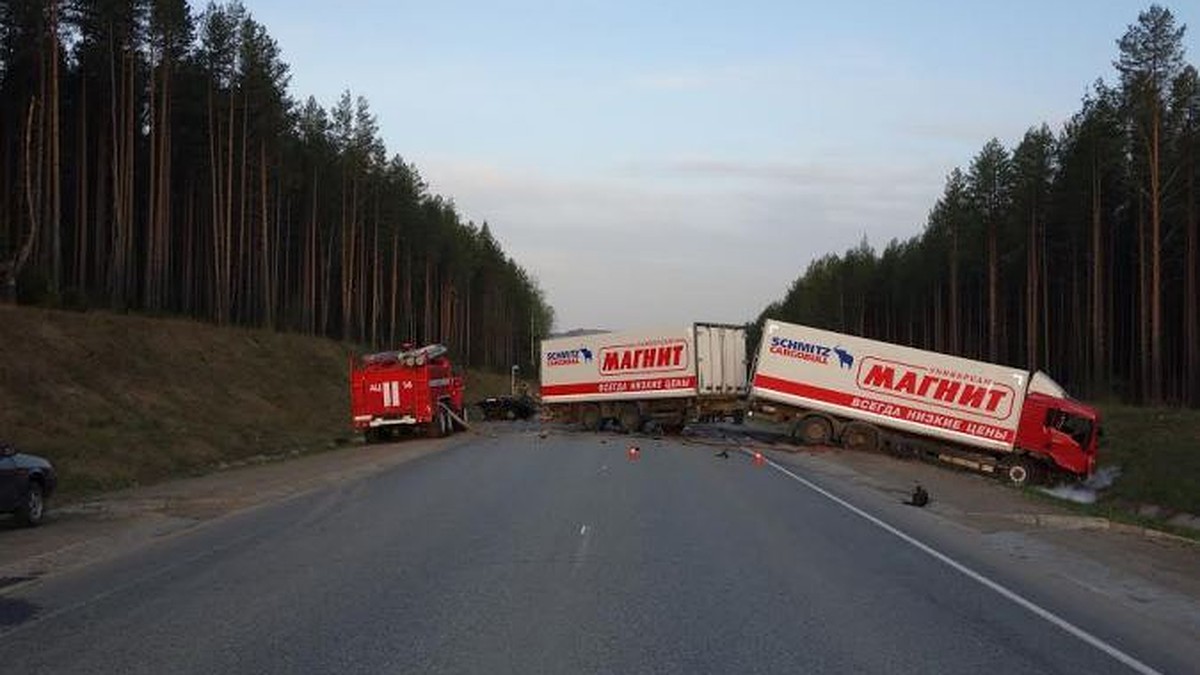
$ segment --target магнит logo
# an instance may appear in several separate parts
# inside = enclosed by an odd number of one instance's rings
[[[600,375],[609,375],[631,373],[662,372],[670,372],[688,368],[688,344],[681,340],[672,340],[630,345],[605,346],[601,351]]]

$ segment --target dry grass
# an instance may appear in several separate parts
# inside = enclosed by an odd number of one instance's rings
[[[60,473],[63,493],[69,497],[210,471],[223,464],[254,456],[323,450],[350,442],[347,360],[354,348],[331,340],[257,330],[218,327],[193,321],[92,312],[78,313],[22,307],[0,307],[0,435],[27,451],[49,457]],[[469,401],[483,397],[482,390],[508,386],[507,376],[469,373]]]

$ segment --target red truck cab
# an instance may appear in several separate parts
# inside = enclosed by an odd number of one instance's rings
[[[1044,458],[1057,467],[1078,475],[1089,475],[1095,470],[1100,424],[1100,417],[1097,410],[1071,398],[1055,383],[1039,371],[1033,376],[1021,415],[1014,445],[1018,449]]]
[[[453,432],[462,418],[464,388],[462,377],[455,373],[446,347],[434,344],[415,349],[405,344],[401,350],[369,354],[350,359],[350,385],[352,420],[355,430],[363,432],[368,441],[379,440],[389,433],[401,430],[423,430],[428,436],[437,437]]]

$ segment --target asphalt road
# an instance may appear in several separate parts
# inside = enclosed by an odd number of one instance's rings
[[[1131,623],[1067,594],[1061,596],[995,561],[973,559],[964,540],[925,539],[925,512],[897,505],[888,508],[824,480],[823,488],[864,509],[859,514],[771,466],[756,466],[742,453],[719,459],[713,447],[642,438],[640,459],[628,461],[625,437],[523,431],[475,441],[365,478],[209,523],[120,558],[0,593],[0,671],[6,673],[573,673],[966,673],[1134,673],[1121,655],[1166,672],[1187,672],[1190,655],[1158,648]],[[863,516],[881,517],[964,567],[967,574]],[[970,573],[981,574],[1004,590],[987,586]],[[1024,607],[1005,591],[1034,603]]]

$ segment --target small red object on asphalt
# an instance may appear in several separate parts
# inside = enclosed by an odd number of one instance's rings
[[[753,455],[753,464],[756,466],[761,466],[765,465],[765,458],[761,451],[755,451]]]
[[[630,446],[627,451],[627,456],[630,461],[638,461],[640,454],[640,449],[636,446]]]

